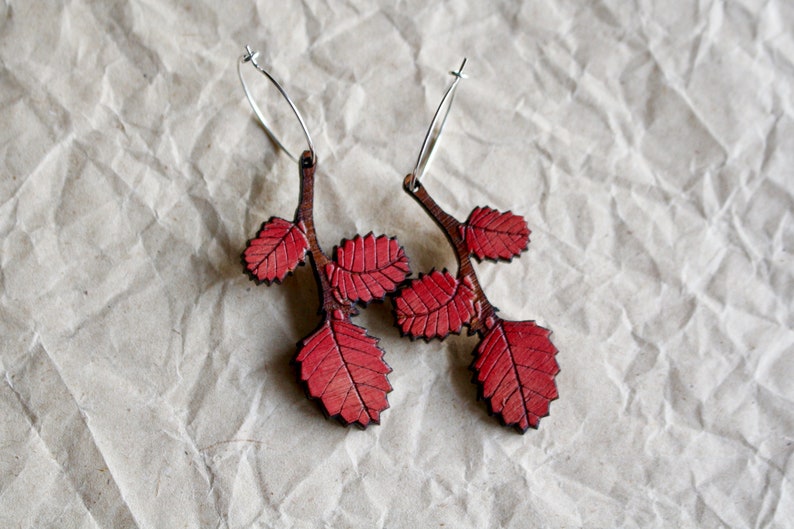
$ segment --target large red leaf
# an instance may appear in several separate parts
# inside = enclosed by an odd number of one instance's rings
[[[498,320],[495,326],[487,333],[475,352],[475,360],[472,366],[476,374],[476,380],[480,383],[481,394],[488,402],[491,412],[499,417],[505,425],[512,426],[523,432],[530,427],[537,428],[540,418],[547,416],[550,401],[556,399],[558,395],[554,378],[560,369],[554,357],[557,351],[548,337],[551,332],[530,321],[515,322]]]
[[[500,259],[508,260],[518,255],[528,247],[530,231],[523,217],[516,215],[509,211],[503,213],[488,207],[478,207],[471,214],[466,222],[461,228],[462,235],[468,249],[478,260],[487,259],[495,260]]]
[[[473,303],[474,294],[469,280],[465,279],[461,282],[445,270],[442,272],[434,270],[414,281],[395,298],[395,313],[402,332],[414,337],[422,337],[428,340],[436,337],[443,338],[452,333],[459,333],[463,325],[469,323],[475,311]]]
[[[302,262],[309,246],[302,223],[296,224],[277,217],[273,217],[263,225],[256,237],[250,241],[243,255],[247,270],[257,279],[268,283],[275,281],[280,282]]]
[[[300,378],[305,382],[309,396],[318,399],[327,415],[337,418],[345,424],[356,424],[364,428],[371,422],[379,423],[380,413],[389,406],[385,395],[392,389],[385,375],[392,370],[383,360],[383,351],[377,345],[377,340],[367,334],[365,329],[355,325],[346,319],[334,319],[329,317],[314,333],[302,342],[296,360],[300,368]]]
[[[351,240],[344,240],[335,252],[335,262],[327,264],[326,273],[336,296],[339,301],[348,300],[352,302],[360,301],[366,303],[375,299],[382,299],[386,293],[394,291],[410,272],[407,256],[397,240],[384,235],[376,237],[371,233],[363,237],[357,236]]]

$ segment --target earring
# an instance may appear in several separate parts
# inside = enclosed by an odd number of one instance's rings
[[[510,260],[528,248],[530,232],[524,219],[510,212],[502,212],[486,207],[476,207],[466,221],[461,222],[442,210],[420,182],[442,131],[466,62],[465,58],[458,71],[450,72],[455,78],[445,93],[424,139],[414,170],[404,179],[404,188],[425,210],[442,230],[455,252],[459,268],[455,277],[447,270],[432,270],[410,283],[395,296],[395,315],[397,324],[404,335],[429,341],[434,338],[444,339],[451,333],[459,334],[465,324],[469,335],[478,334],[481,340],[475,349],[471,369],[474,373],[473,379],[479,386],[479,398],[487,401],[490,414],[497,416],[504,425],[514,427],[523,434],[529,427],[537,428],[540,418],[547,416],[550,402],[558,397],[555,378],[559,368],[554,356],[558,352],[549,339],[550,332],[531,321],[510,321],[502,319],[484,294],[471,262],[471,256],[478,260]]]
[[[353,424],[363,428],[372,423],[379,423],[381,413],[388,407],[386,394],[392,390],[386,376],[391,370],[383,359],[384,352],[377,344],[379,340],[369,335],[365,329],[352,323],[351,317],[359,313],[356,304],[365,305],[374,300],[381,300],[410,274],[408,260],[403,249],[394,238],[369,234],[342,241],[330,256],[323,252],[317,241],[313,215],[314,182],[317,161],[312,141],[302,116],[283,88],[257,61],[258,53],[248,47],[238,63],[238,74],[246,96],[254,112],[270,137],[299,166],[300,186],[300,200],[293,221],[272,217],[264,223],[254,239],[250,240],[243,254],[244,269],[256,283],[280,283],[309,257],[320,295],[322,322],[312,333],[298,343],[298,350],[294,360],[308,397],[317,400],[326,416],[338,419],[344,425]],[[290,106],[303,131],[308,147],[298,159],[287,150],[271,130],[249,90],[240,67],[249,62],[276,87]]]

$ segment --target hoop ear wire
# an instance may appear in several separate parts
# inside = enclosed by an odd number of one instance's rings
[[[455,77],[455,78],[446,90],[434,115],[423,142],[414,168],[407,183],[411,191],[417,190],[419,182],[430,162],[452,106],[457,86],[461,79],[466,79],[462,72],[468,59],[464,58],[458,70],[448,72]]]
[[[266,119],[254,99],[243,76],[241,66],[246,63],[249,62],[271,82],[278,90],[287,102],[298,120],[305,136],[311,156],[312,166],[316,161],[316,157],[313,143],[304,121],[300,113],[293,102],[284,89],[256,60],[259,54],[259,51],[253,51],[249,45],[245,47],[246,52],[239,60],[237,66],[238,75],[247,99],[252,109],[268,135],[290,159],[299,164],[298,158],[291,153],[278,138],[267,123]]]

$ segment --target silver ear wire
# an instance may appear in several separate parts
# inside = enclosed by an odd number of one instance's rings
[[[247,99],[251,107],[270,138],[293,160],[299,164],[298,158],[291,153],[278,138],[269,126],[256,102],[255,102],[242,73],[241,65],[249,62],[271,82],[278,90],[288,103],[299,122],[305,136],[311,156],[312,164],[316,161],[314,146],[311,138],[304,121],[300,113],[293,102],[284,89],[264,68],[260,66],[256,60],[259,54],[259,51],[253,51],[249,46],[245,47],[246,52],[239,60],[237,66],[238,75]]]
[[[464,58],[458,70],[448,72],[455,77],[455,78],[447,89],[435,113],[422,144],[409,184],[411,190],[415,190],[418,187],[420,179],[429,164],[437,144],[442,132],[451,108],[457,86],[461,79],[466,79],[462,72],[468,59]]]

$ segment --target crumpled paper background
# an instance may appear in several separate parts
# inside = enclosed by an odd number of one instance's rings
[[[337,2],[54,2],[5,1],[0,8],[0,224],[1,242],[0,525],[4,527],[112,528],[153,527],[784,527],[794,519],[794,333],[792,329],[794,210],[794,6],[785,0],[594,2]],[[520,436],[488,416],[467,371],[475,338],[456,337],[427,344],[399,338],[387,304],[370,306],[357,320],[382,340],[394,388],[381,425],[360,432],[326,420],[296,383],[291,361],[296,343],[317,325],[317,291],[308,266],[280,286],[255,286],[242,272],[239,253],[270,215],[291,216],[298,201],[295,165],[269,143],[246,103],[234,69],[245,44],[252,44],[301,109],[315,138],[320,162],[316,212],[320,241],[328,251],[342,238],[371,231],[399,236],[416,272],[456,265],[440,230],[400,188],[452,70],[467,55],[467,73],[425,184],[443,206],[462,219],[478,204],[521,213],[533,231],[530,250],[512,263],[476,266],[487,294],[507,318],[534,319],[553,330],[560,366],[559,393],[540,429]],[[276,123],[294,150],[301,150],[298,125],[289,118]],[[277,113],[286,106],[259,78],[263,106]]]

